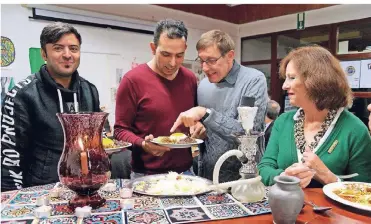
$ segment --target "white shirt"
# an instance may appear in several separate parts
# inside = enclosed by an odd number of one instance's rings
[[[264,132],[268,129],[269,125],[273,122],[272,121],[270,122],[265,124],[265,127]]]

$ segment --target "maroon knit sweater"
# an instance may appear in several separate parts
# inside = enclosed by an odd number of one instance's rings
[[[182,172],[188,170],[192,164],[192,157],[190,148],[180,149],[172,149],[161,157],[157,157],[145,152],[141,146],[145,136],[151,134],[155,137],[160,136],[167,136],[171,134],[170,129],[180,113],[196,106],[197,82],[195,75],[189,70],[183,67],[180,68],[176,78],[170,81],[160,76],[156,73],[146,64],[142,64],[125,74],[120,84],[117,92],[116,103],[114,133],[116,139],[129,142],[133,144],[132,153],[132,170],[135,172],[151,174],[162,173],[170,171]],[[178,130],[184,133],[189,133],[189,129],[182,126]]]

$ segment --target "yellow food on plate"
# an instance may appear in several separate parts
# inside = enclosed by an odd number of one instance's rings
[[[185,139],[186,137],[187,139],[187,135],[186,135],[182,133],[174,133],[170,135],[170,139],[175,142],[178,142]]]
[[[125,147],[131,144],[126,142],[115,140],[115,139],[113,140],[109,138],[104,137],[103,139],[102,137],[102,144],[104,149],[109,149],[114,148]]]
[[[114,148],[115,144],[114,141],[108,138],[103,138],[102,141],[103,147],[106,148]]]
[[[368,206],[371,206],[371,185],[362,183],[356,183],[352,184],[344,184],[343,188],[335,189],[333,192],[340,197],[351,202],[352,202]]]
[[[188,144],[197,143],[196,139],[190,137],[182,133],[174,133],[169,136],[160,136],[154,139],[154,141],[163,144]]]

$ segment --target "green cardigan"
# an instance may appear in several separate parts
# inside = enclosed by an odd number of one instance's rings
[[[367,128],[358,118],[348,111],[344,110],[339,117],[334,128],[326,140],[316,152],[319,157],[330,170],[336,175],[343,175],[355,173],[360,175],[348,181],[352,181],[371,182],[371,138]],[[274,184],[273,178],[278,175],[291,165],[298,162],[297,150],[294,137],[294,121],[293,117],[296,111],[292,111],[283,114],[275,121],[267,147],[262,159],[258,166],[259,172],[265,185],[269,186]],[[339,141],[337,145],[333,148],[335,141]]]

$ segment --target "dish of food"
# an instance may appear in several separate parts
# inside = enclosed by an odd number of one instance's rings
[[[355,182],[336,182],[324,186],[323,190],[326,195],[332,199],[344,204],[350,206],[360,209],[371,211],[371,183]]]
[[[199,139],[195,139],[186,135],[182,133],[174,133],[169,136],[160,136],[156,138],[154,138],[151,142],[171,148],[185,148],[189,147],[203,143],[203,140]]]
[[[113,139],[107,138],[103,138],[102,141],[103,146],[106,152],[108,153],[112,153],[121,151],[124,148],[130,147],[133,144],[126,142],[120,141]]]
[[[187,196],[196,195],[204,193],[211,191],[208,186],[212,184],[211,181],[200,177],[187,175],[179,174],[175,172],[170,172],[167,174],[163,174],[151,175],[135,179],[128,185],[133,187],[133,191],[137,193],[154,196]]]

